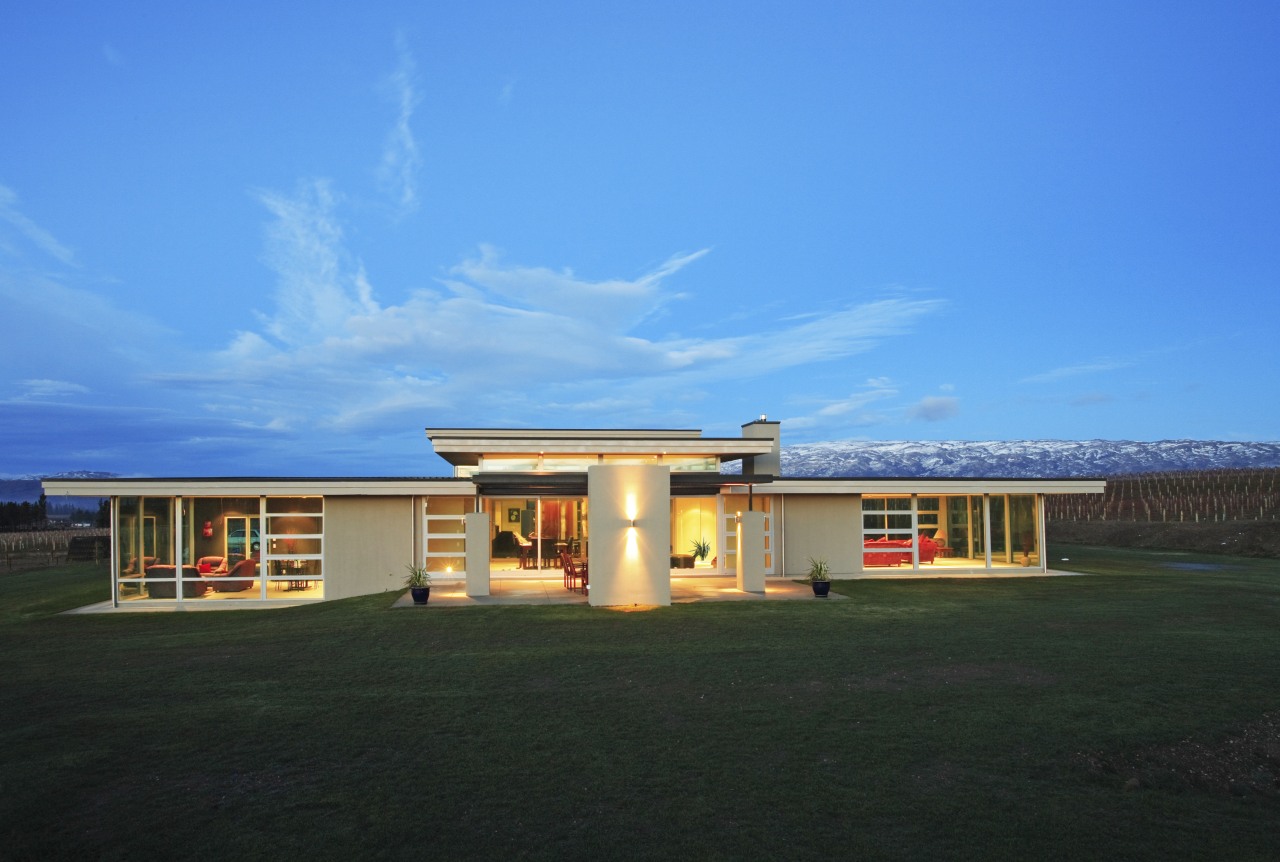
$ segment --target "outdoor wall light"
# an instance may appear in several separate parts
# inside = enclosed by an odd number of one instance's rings
[[[633,493],[627,493],[625,500],[625,515],[629,522],[630,528],[634,529],[636,525],[637,510],[636,495]]]

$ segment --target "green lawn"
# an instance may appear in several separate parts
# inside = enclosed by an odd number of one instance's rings
[[[836,582],[848,601],[702,603],[627,614],[579,606],[391,609],[389,595],[272,611],[61,616],[56,611],[102,599],[106,575],[85,565],[0,576],[0,857],[7,859],[281,858],[784,859],[1276,859],[1280,843],[1280,565],[1275,561],[1058,547],[1053,565],[1098,575],[1044,579]]]

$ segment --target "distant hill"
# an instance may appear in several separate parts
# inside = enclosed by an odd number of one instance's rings
[[[804,477],[860,476],[884,477],[1064,478],[1196,470],[1280,467],[1280,443],[1179,440],[1148,442],[1095,440],[1082,441],[995,441],[883,442],[839,441],[783,446],[781,459],[783,476]]]
[[[30,476],[0,479],[0,503],[13,502],[19,503],[26,502],[37,502],[42,492],[41,482],[43,478],[114,478],[117,474],[105,472],[83,471],[71,471],[45,477],[35,476]]]

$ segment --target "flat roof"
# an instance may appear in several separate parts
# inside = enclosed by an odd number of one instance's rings
[[[436,453],[453,466],[476,466],[485,455],[538,455],[579,456],[602,455],[662,455],[715,458],[721,462],[737,460],[750,456],[771,454],[776,443],[768,438],[704,438],[698,429],[556,429],[428,428],[426,433]]]
[[[47,496],[177,496],[181,495],[202,496],[365,496],[442,493],[474,494],[475,488],[469,479],[448,477],[164,477],[158,478],[70,478],[46,479],[42,482]]]
[[[565,493],[580,487],[585,494],[586,472],[482,473],[470,478],[434,477],[284,477],[63,478],[42,480],[47,496],[107,497],[112,496],[362,496],[456,494],[472,495],[477,492],[529,490],[531,496],[546,493]],[[938,478],[800,477],[748,476],[707,471],[672,471],[670,480],[673,494],[714,493],[723,488],[729,493],[747,493],[747,486],[767,485],[762,494],[841,494],[928,495],[1006,493],[1099,494],[1105,491],[1105,478],[1016,478],[944,477]]]

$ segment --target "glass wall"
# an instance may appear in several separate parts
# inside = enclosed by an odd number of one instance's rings
[[[566,551],[577,557],[586,557],[588,539],[587,500],[581,497],[537,497],[533,498],[491,498],[485,502],[490,507],[492,536],[491,565],[493,569],[559,569],[561,565],[559,553]]]
[[[428,496],[424,505],[424,564],[429,572],[450,575],[465,575],[466,562],[465,515],[474,510],[473,498],[468,496]]]
[[[1037,512],[1037,495],[1008,495],[1008,532],[1014,557],[1012,561],[1022,566],[1040,566],[1042,557],[1040,544],[1039,518]]]
[[[179,578],[175,555],[175,535],[174,500],[167,497],[123,497],[118,499],[116,524],[118,559],[117,597],[125,601],[145,598],[174,598],[177,594]]]
[[[261,593],[260,571],[262,556],[261,499],[257,497],[240,498],[183,498],[183,563],[194,565],[206,590],[205,596],[232,599],[258,599]]]
[[[671,566],[677,569],[707,569],[719,567],[719,545],[717,533],[717,505],[715,497],[672,497],[671,502]]]
[[[741,511],[745,511],[747,503],[741,495],[723,496],[719,498],[723,507],[721,521],[720,537],[723,561],[719,569],[723,572],[732,573],[736,571],[737,559],[737,516]],[[773,509],[772,497],[756,495],[751,503],[752,510],[764,513],[765,573],[774,574]]]
[[[264,537],[267,598],[323,598],[323,566],[323,497],[266,497],[265,502],[265,517],[266,533]]]
[[[213,600],[291,598],[323,598],[323,499],[319,497],[257,497],[229,498],[121,497],[116,500],[117,573],[115,594],[120,602],[148,599]]]
[[[912,565],[914,538],[916,534],[916,517],[912,497],[862,497],[862,528],[863,568]]]
[[[862,497],[864,567],[909,567],[918,560],[931,566],[986,567],[989,543],[992,566],[1041,566],[1037,495],[961,495],[877,497]],[[919,558],[916,546],[917,537],[929,537],[936,546],[936,553],[925,543],[924,550],[935,553],[933,560]]]

